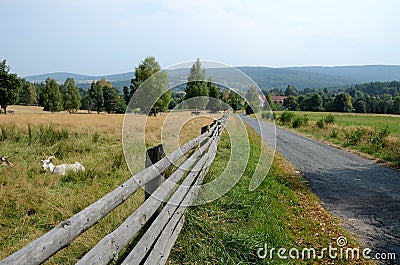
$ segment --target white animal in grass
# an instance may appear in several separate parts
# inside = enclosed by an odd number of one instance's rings
[[[41,160],[43,170],[47,170],[47,169],[56,174],[60,175],[64,175],[69,171],[77,172],[80,171],[85,171],[85,167],[80,164],[79,162],[75,162],[74,164],[62,164],[55,166],[52,162],[52,158],[53,160],[54,156],[49,156],[51,157],[47,157],[45,160]]]
[[[15,166],[10,162],[8,161],[7,157],[3,156],[0,157],[1,163],[1,165],[6,166]]]

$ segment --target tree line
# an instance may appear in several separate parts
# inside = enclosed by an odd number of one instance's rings
[[[333,89],[335,88],[311,89],[298,90],[293,86],[289,86],[284,90],[275,89],[269,90],[263,90],[270,105],[273,110],[280,110],[284,109],[289,110],[317,111],[340,112],[372,113],[393,114],[400,114],[400,82],[395,81],[389,82],[373,82],[351,86],[347,88]],[[284,96],[288,96],[284,100],[283,104],[274,104],[272,97],[277,95]]]
[[[135,69],[134,74],[129,87],[124,86],[121,92],[104,78],[98,81],[93,81],[89,89],[85,90],[77,87],[73,78],[67,78],[63,84],[59,84],[53,79],[49,78],[43,83],[30,83],[15,74],[11,74],[5,60],[0,64],[0,104],[6,113],[6,107],[13,104],[36,105],[42,106],[44,111],[55,112],[64,111],[75,113],[79,110],[86,110],[90,112],[124,113],[131,100],[132,96],[136,94],[131,105],[143,111],[150,107],[154,107],[159,113],[174,108],[180,103],[190,102],[183,107],[201,110],[205,109],[216,111],[228,108],[223,106],[223,102],[237,110],[245,108],[244,100],[237,93],[221,87],[212,82],[210,78],[206,80],[206,73],[202,67],[199,58],[194,62],[188,76],[184,91],[186,93],[172,93],[168,86],[168,78],[165,72],[161,70],[160,65],[155,58],[150,56],[141,61]],[[153,106],[146,106],[146,99],[154,95],[161,95]],[[142,90],[138,89],[147,81]],[[189,101],[192,97],[197,99]],[[251,90],[250,95],[255,91]]]
[[[45,83],[35,84],[28,82],[14,74],[10,73],[5,59],[0,64],[0,106],[6,112],[7,105],[16,104],[37,105],[42,106],[45,111],[57,112],[63,110],[73,114],[79,109],[91,112],[124,113],[133,95],[136,94],[131,105],[142,110],[152,107],[161,112],[171,109],[182,103],[185,108],[202,109],[217,111],[224,109],[228,105],[236,111],[242,109],[249,113],[259,110],[261,106],[258,90],[254,87],[250,87],[248,91],[240,95],[234,91],[216,84],[209,77],[208,79],[199,59],[194,62],[189,72],[187,82],[184,86],[184,93],[180,92],[172,93],[168,86],[168,76],[161,68],[155,57],[146,57],[135,69],[134,74],[129,87],[125,86],[120,90],[104,79],[92,82],[91,87],[87,90],[78,88],[72,78],[67,78],[63,84],[58,84],[55,80],[48,78]],[[345,88],[335,89],[331,88],[299,90],[289,84],[286,89],[263,90],[271,110],[293,110],[316,111],[374,113],[389,113],[400,114],[400,81],[374,82],[363,84],[359,84]],[[161,95],[153,106],[146,106],[146,99],[154,95]],[[278,95],[287,96],[282,104],[274,104],[272,97]],[[146,82],[151,84],[144,85],[144,89],[138,90]],[[188,100],[195,97],[197,100]]]

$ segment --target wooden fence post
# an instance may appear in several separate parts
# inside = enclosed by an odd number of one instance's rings
[[[208,125],[204,126],[201,128],[201,134],[203,134],[207,132],[209,130],[210,126]],[[209,139],[206,139],[200,143],[200,147],[204,145],[207,141]]]
[[[146,168],[156,163],[160,160],[165,157],[165,154],[164,149],[162,144],[153,147],[147,150],[146,155]],[[154,191],[159,187],[164,180],[164,177],[161,173],[160,175],[152,180],[145,184],[145,199],[149,198]]]

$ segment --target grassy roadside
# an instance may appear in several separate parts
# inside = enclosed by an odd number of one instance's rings
[[[355,151],[359,154],[370,159],[374,159],[396,168],[400,168],[400,116],[392,115],[349,114],[341,113],[332,113],[290,112],[275,112],[277,124],[284,126],[306,135],[315,139],[326,141],[342,148]],[[327,122],[327,118],[330,118],[331,122]]]
[[[253,193],[248,190],[250,180],[260,153],[260,138],[251,127],[246,127],[249,133],[251,149],[249,163],[243,176],[233,189],[220,198],[207,204],[189,208],[186,214],[186,221],[183,229],[171,253],[168,264],[322,264],[373,264],[364,260],[331,260],[327,258],[322,259],[289,259],[279,260],[275,251],[272,259],[268,258],[262,259],[257,256],[257,250],[267,244],[268,248],[294,248],[301,249],[314,247],[317,251],[334,244],[339,236],[346,236],[350,247],[358,246],[355,240],[343,229],[339,225],[339,221],[332,216],[322,208],[318,199],[307,187],[301,175],[280,155],[276,154],[272,167],[263,183]],[[230,156],[230,148],[229,137],[224,133],[219,144],[217,155],[205,180],[210,181],[213,176],[218,176],[224,169]]]

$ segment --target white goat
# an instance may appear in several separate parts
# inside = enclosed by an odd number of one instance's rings
[[[1,165],[6,166],[15,166],[10,162],[8,161],[7,157],[3,156],[1,156]]]
[[[55,157],[53,156],[49,156],[51,157],[47,157],[45,160],[41,160],[42,165],[42,169],[45,170],[49,169],[52,172],[59,175],[64,175],[69,171],[77,172],[78,171],[85,171],[85,167],[80,164],[79,162],[75,162],[74,164],[63,164],[55,166],[52,162],[52,159]]]

